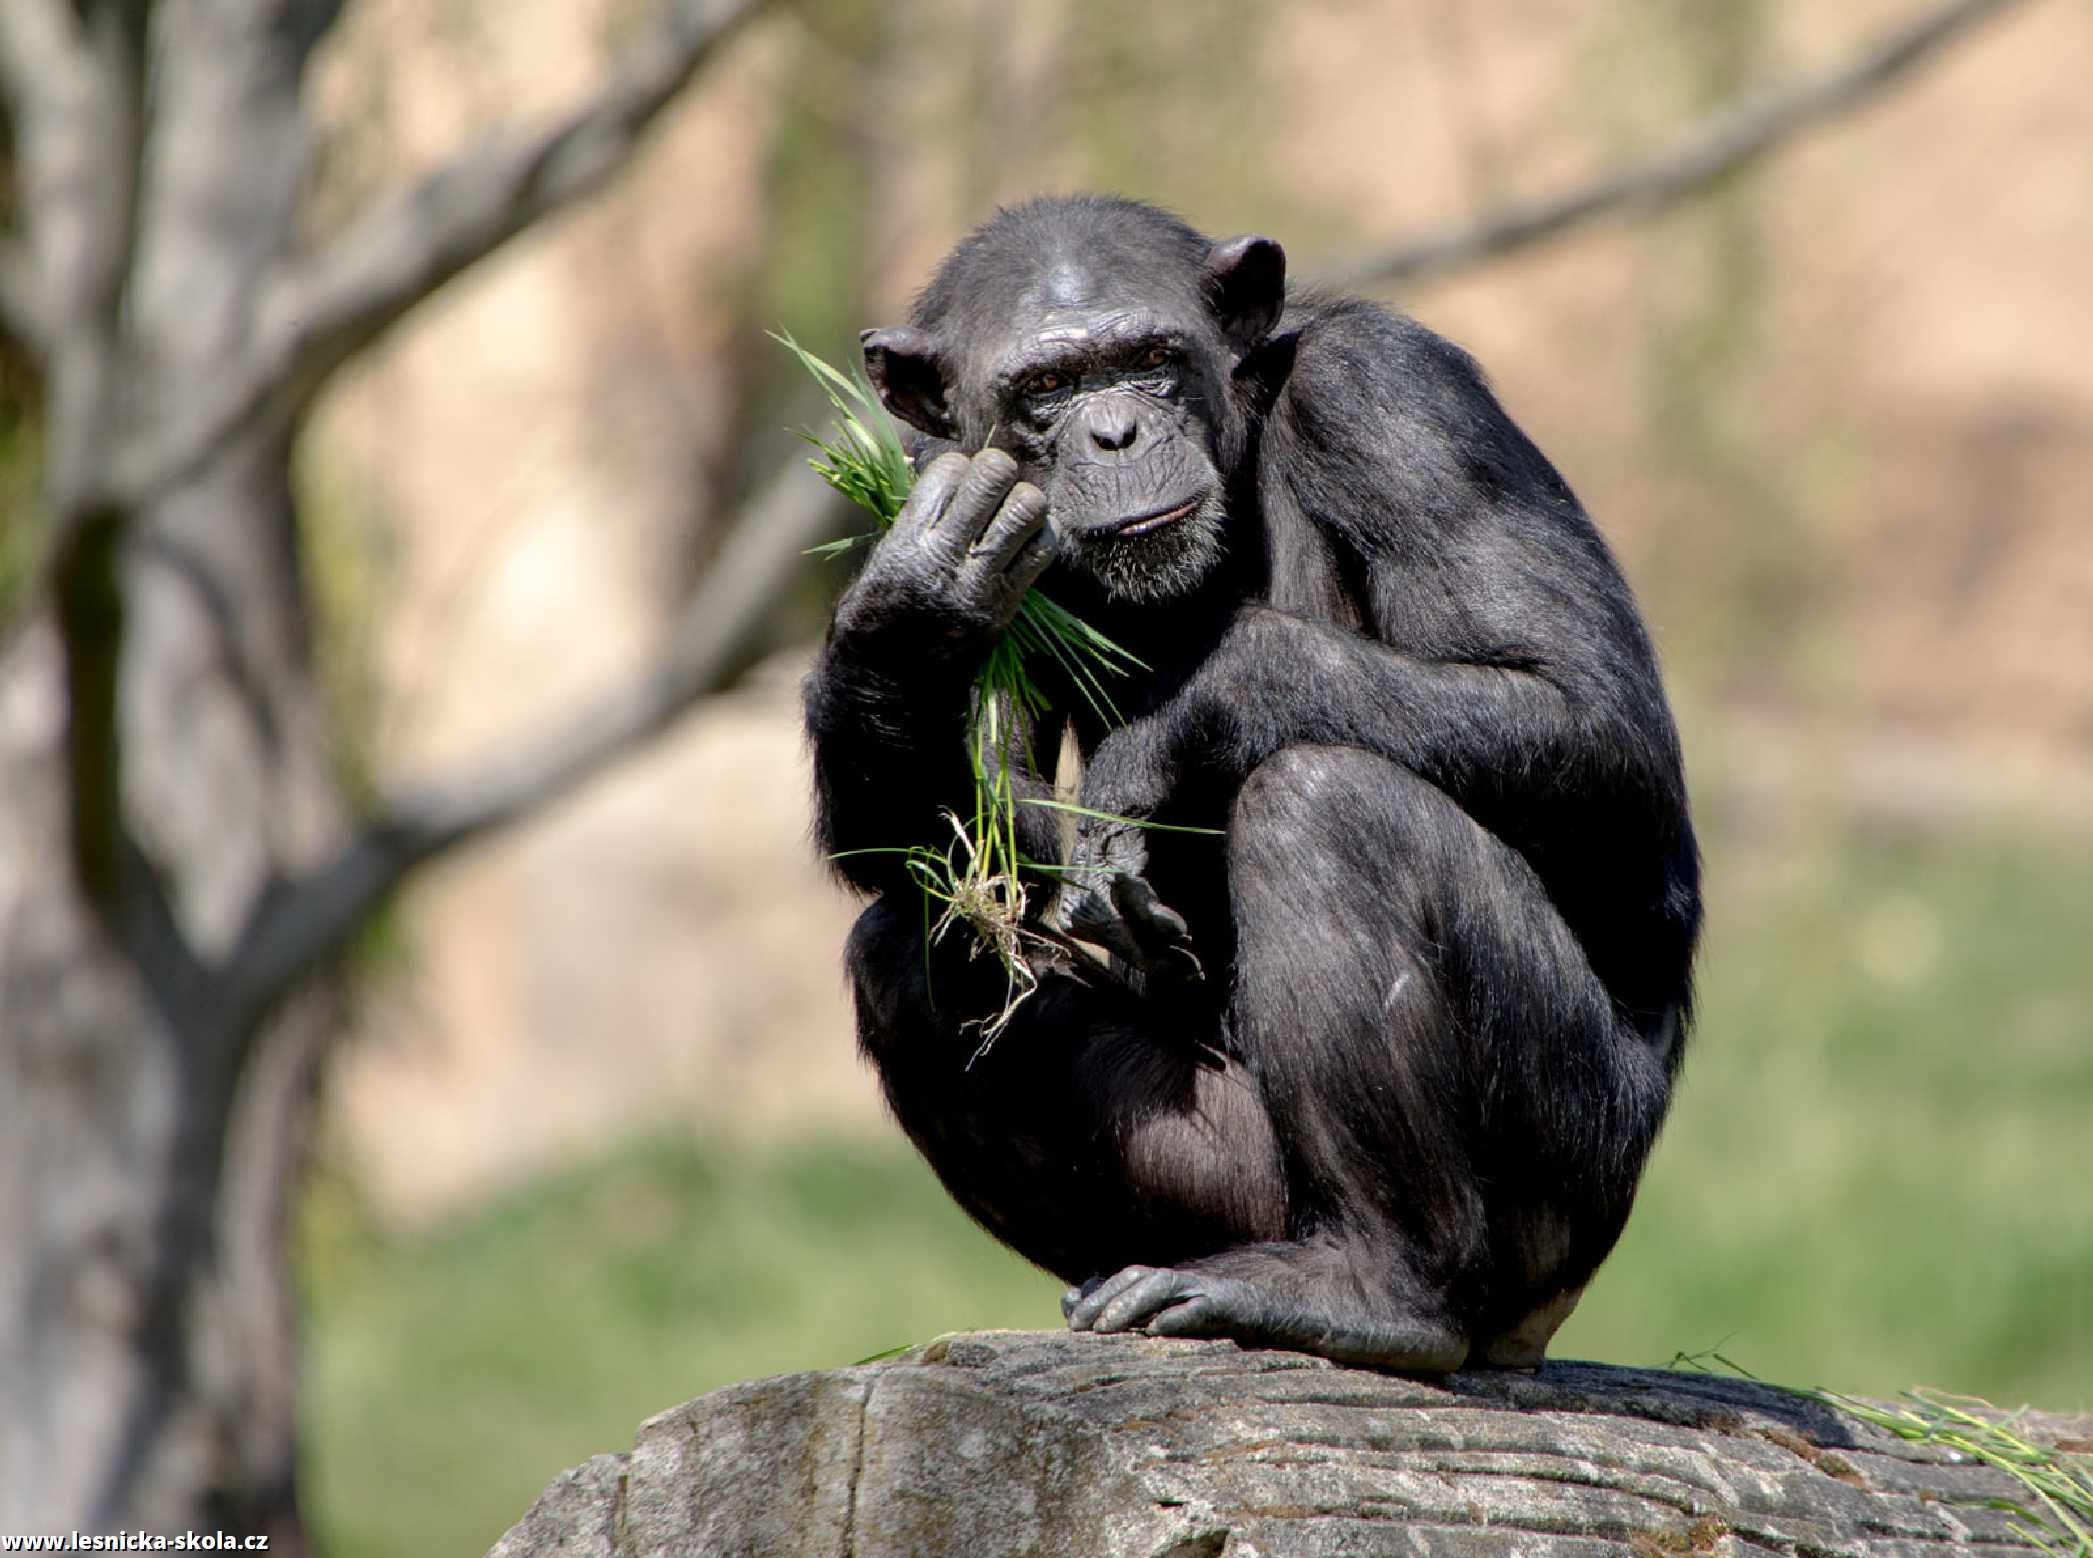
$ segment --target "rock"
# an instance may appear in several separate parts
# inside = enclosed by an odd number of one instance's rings
[[[950,1336],[889,1362],[749,1382],[714,1392],[648,1420],[627,1456],[599,1456],[559,1478],[494,1549],[489,1558],[987,1558],[1023,1554],[1118,1558],[1300,1558],[1384,1554],[1936,1554],[1950,1547],[2020,1544],[2000,1500],[2028,1501],[2006,1474],[1872,1429],[1806,1396],[1726,1377],[1552,1361],[1537,1373],[1476,1372],[1429,1380],[1386,1375],[1287,1352],[1241,1350],[1228,1343],[1011,1331]],[[2054,1432],[2086,1434],[2088,1427],[2054,1420]]]

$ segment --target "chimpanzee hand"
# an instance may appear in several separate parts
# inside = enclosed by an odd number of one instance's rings
[[[1137,867],[1079,867],[1084,874],[1067,881],[1049,912],[1048,923],[1065,934],[1106,947],[1119,958],[1156,976],[1192,981],[1204,978],[1185,920],[1160,899]]]
[[[1078,820],[1067,877],[1050,914],[1050,924],[1063,932],[1105,946],[1122,959],[1151,973],[1192,980],[1204,977],[1184,919],[1160,899],[1146,878],[1148,851],[1141,821],[1153,809],[1146,763],[1139,761],[1148,749],[1141,737],[1122,730],[1106,737],[1093,754],[1083,788],[1084,804],[1094,810]]]
[[[948,640],[985,639],[1009,624],[1024,593],[1055,556],[1045,497],[1035,486],[1018,480],[1016,461],[1001,449],[986,449],[971,457],[955,451],[940,455],[922,471],[893,526],[879,541],[861,574],[839,604],[835,625],[839,635],[850,636],[930,618]]]

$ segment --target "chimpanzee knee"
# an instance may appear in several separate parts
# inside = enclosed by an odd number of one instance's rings
[[[1304,745],[1283,749],[1251,772],[1232,810],[1229,831],[1230,882],[1241,965],[1272,977],[1279,987],[1312,983],[1334,1021],[1357,1017],[1376,1027],[1401,995],[1390,988],[1398,980],[1431,981],[1437,973],[1423,960],[1432,943],[1433,898],[1472,889],[1470,882],[1449,880],[1443,861],[1470,823],[1441,794],[1390,760],[1356,749]],[[1354,1012],[1333,1011],[1341,992],[1349,992]],[[1420,981],[1411,1000],[1429,995]]]

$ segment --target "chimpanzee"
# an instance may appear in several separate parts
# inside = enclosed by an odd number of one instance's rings
[[[1411,319],[1362,301],[1287,294],[1282,249],[1262,236],[1215,242],[1148,204],[1084,195],[1003,209],[948,256],[903,326],[864,333],[865,368],[886,406],[920,434],[918,484],[841,602],[805,694],[822,845],[851,884],[873,896],[847,946],[861,1042],[903,1127],[962,1206],[1000,1239],[1071,1284],[1063,1308],[1073,1329],[1228,1338],[1416,1372],[1533,1364],[1618,1236],[1671,1094],[1689,1013],[1700,875],[1676,735],[1648,637],[1615,562],[1563,479],[1501,408],[1468,355]],[[1039,983],[987,1045],[982,1032],[1010,997],[1006,972],[955,933],[938,939],[900,847],[952,843],[946,812],[970,809],[970,682],[1028,585],[1045,591],[1142,661],[1110,689],[1116,722],[1037,656],[1050,710],[1021,720],[1016,783],[1044,793],[1069,733],[1083,767],[1073,845],[1051,809],[1021,807],[1022,850],[1065,871],[1038,878],[1025,954]]]

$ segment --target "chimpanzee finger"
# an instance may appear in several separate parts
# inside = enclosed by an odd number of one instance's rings
[[[895,523],[895,530],[910,538],[914,532],[934,530],[952,504],[970,468],[970,462],[964,454],[955,451],[940,456],[920,472]]]
[[[938,552],[956,562],[970,550],[998,513],[1017,478],[1017,462],[1005,451],[987,448],[973,455],[949,505],[934,522],[930,533]]]
[[[1204,980],[1204,971],[1193,948],[1191,936],[1185,918],[1162,901],[1144,876],[1123,872],[1112,879],[1110,888],[1113,904],[1133,941],[1140,947],[1142,966],[1193,981]]]
[[[1102,893],[1088,886],[1070,882],[1056,905],[1058,928],[1076,939],[1102,947],[1123,962],[1134,967],[1146,966],[1147,955]]]
[[[1004,577],[1013,596],[1021,596],[1057,557],[1059,548],[1051,528],[1042,524],[1004,565]]]
[[[1083,1284],[1069,1287],[1062,1296],[1061,1307],[1065,1319],[1069,1317],[1078,1304],[1106,1280],[1104,1274],[1090,1276]]]
[[[1099,1305],[1098,1300],[1104,1290],[1078,1306],[1075,1313],[1088,1319],[1087,1329],[1098,1332],[1122,1332],[1144,1327],[1155,1316],[1196,1292],[1196,1279],[1189,1274],[1168,1268],[1146,1270],[1139,1280],[1118,1288],[1109,1302]],[[1145,1268],[1128,1268],[1139,1272]]]
[[[1012,487],[994,516],[969,548],[969,558],[981,560],[999,571],[1007,570],[1011,557],[1044,527],[1047,513],[1047,498],[1038,488],[1027,482],[1019,481]]]
[[[1000,624],[1013,617],[1027,588],[1054,557],[1054,543],[1046,525],[1047,500],[1038,489],[1020,481],[1005,500],[999,512],[965,560],[964,566],[988,611]]]
[[[1109,1305],[1122,1294],[1159,1275],[1169,1275],[1152,1267],[1132,1265],[1093,1285],[1086,1285],[1086,1290],[1065,1317],[1072,1330],[1091,1330]]]

